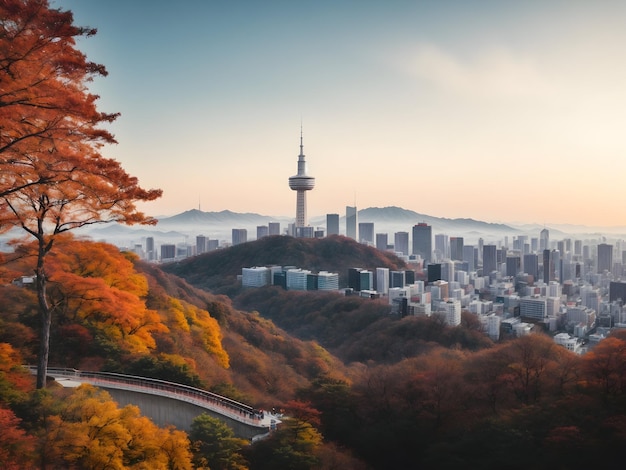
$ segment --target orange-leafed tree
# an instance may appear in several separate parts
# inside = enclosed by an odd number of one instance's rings
[[[46,293],[46,258],[59,234],[89,225],[110,222],[151,224],[156,221],[137,210],[137,202],[154,200],[161,195],[161,190],[146,190],[139,186],[138,179],[127,174],[118,161],[103,157],[100,152],[104,145],[116,143],[113,135],[102,127],[116,119],[118,115],[99,112],[96,106],[97,96],[89,93],[87,85],[94,77],[107,75],[104,66],[90,62],[76,47],[76,39],[93,35],[96,30],[74,26],[72,12],[51,8],[47,0],[0,0],[0,230],[5,232],[15,229],[24,231],[35,239],[38,248],[34,269],[41,325],[38,359],[37,388],[44,387],[48,361],[52,309]]]

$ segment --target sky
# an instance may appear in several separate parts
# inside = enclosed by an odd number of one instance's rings
[[[90,84],[90,91],[99,95],[99,110],[122,113],[111,129],[119,144],[105,148],[104,155],[115,159],[146,188],[162,188],[161,199],[139,207],[153,216],[173,215],[189,210],[250,212],[273,216],[295,216],[296,194],[288,188],[288,177],[296,174],[301,129],[309,174],[316,178],[316,188],[307,194],[309,218],[332,213],[345,214],[345,206],[370,207],[397,206],[435,217],[476,219],[488,222],[626,226],[626,27],[626,1],[529,0],[519,1],[367,1],[320,1],[155,0],[51,0],[51,6],[73,11],[76,25],[98,28],[97,36],[80,40],[77,46],[92,61],[106,65],[109,75]]]

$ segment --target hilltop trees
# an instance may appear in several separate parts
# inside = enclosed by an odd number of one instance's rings
[[[87,85],[94,77],[107,75],[103,65],[91,63],[75,46],[75,39],[94,35],[96,30],[74,26],[72,13],[50,8],[47,0],[1,0],[0,5],[0,231],[22,230],[35,239],[37,247],[34,268],[41,324],[38,360],[37,387],[44,387],[48,360],[52,309],[47,293],[47,278],[46,259],[59,235],[86,225],[110,222],[151,224],[155,221],[137,210],[136,202],[153,200],[161,195],[161,190],[146,190],[140,187],[136,178],[127,174],[116,160],[105,158],[99,153],[103,145],[115,143],[113,135],[100,127],[115,120],[118,115],[99,112],[96,107],[98,96],[88,93]]]

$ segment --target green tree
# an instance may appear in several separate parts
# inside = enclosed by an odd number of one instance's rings
[[[242,448],[247,444],[247,440],[236,438],[232,429],[219,419],[204,413],[194,419],[191,426],[190,439],[192,443],[194,455],[193,461],[197,468],[209,468],[212,470],[243,470],[248,468],[245,460],[241,452]]]

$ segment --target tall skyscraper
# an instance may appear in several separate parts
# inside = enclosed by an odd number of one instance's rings
[[[257,240],[267,236],[269,235],[269,227],[265,225],[261,226],[257,226],[257,237],[256,235]]]
[[[206,236],[202,235],[198,235],[197,237],[196,235],[196,253],[199,254],[205,253],[207,250],[207,240]]]
[[[326,219],[327,236],[335,235],[339,235],[339,214],[327,214]]]
[[[597,272],[602,273],[605,271],[612,272],[613,256],[613,245],[602,243],[597,246],[598,253]]]
[[[450,237],[450,258],[454,260],[463,261],[463,255],[464,237]]]
[[[401,253],[405,255],[409,255],[409,232],[394,232],[394,250]]]
[[[549,249],[549,244],[550,246],[549,239],[549,230],[545,228],[541,230],[540,235],[540,244],[539,249],[542,250]]]
[[[496,245],[483,245],[483,257],[482,255],[483,263],[483,276],[489,276],[492,272],[497,270],[497,249]]]
[[[233,228],[232,231],[232,245],[235,246],[242,243],[246,243],[247,241],[247,229],[239,229]]]
[[[386,233],[376,233],[375,237],[376,241],[376,248],[382,251],[383,251],[387,250],[388,240],[388,234]]]
[[[424,261],[424,266],[430,262],[432,258],[432,227],[425,223],[419,223],[413,226],[412,232],[413,238],[412,242],[413,246],[412,254],[420,256]]]
[[[374,223],[370,222],[361,222],[358,224],[359,230],[359,242],[367,244],[374,244]]]
[[[305,158],[303,151],[303,143],[302,130],[301,128],[300,145],[300,153],[298,157],[298,174],[289,178],[289,186],[292,190],[297,191],[296,218],[295,227],[303,227],[307,225],[307,215],[306,192],[313,189],[315,184],[315,180],[314,177],[307,175],[307,170]]]
[[[357,210],[356,206],[346,206],[346,236],[355,240],[357,240]]]

